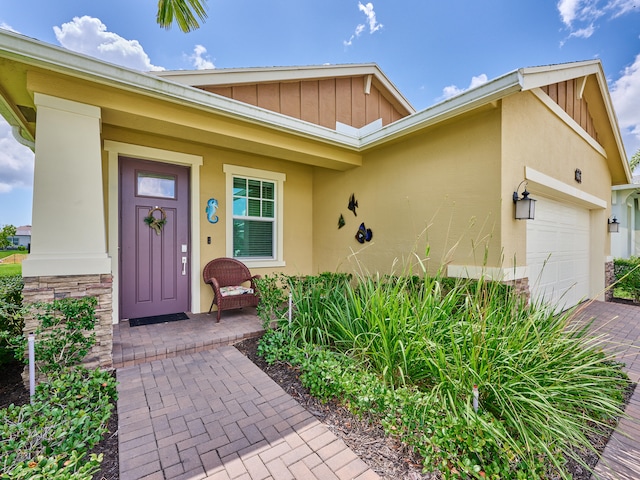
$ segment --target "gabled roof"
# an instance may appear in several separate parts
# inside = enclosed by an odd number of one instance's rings
[[[366,63],[364,64],[352,64],[309,66],[270,67],[236,68],[202,70],[190,71],[185,70],[169,71],[156,71],[151,73],[163,78],[194,87],[239,85],[265,83],[285,82],[361,76],[369,77],[383,87],[393,98],[398,105],[410,114],[415,113],[415,109],[375,63]]]
[[[28,143],[34,141],[35,123],[28,113],[35,107],[26,86],[27,69],[36,67],[166,102],[241,121],[339,147],[357,153],[403,137],[415,132],[479,108],[485,108],[514,93],[524,91],[534,91],[542,86],[570,79],[583,79],[582,88],[590,91],[592,98],[600,97],[595,106],[606,120],[605,133],[607,143],[605,147],[615,184],[630,183],[631,177],[619,129],[600,60],[519,69],[373,131],[369,129],[352,132],[337,131],[241,102],[206,92],[185,84],[238,81],[248,82],[281,78],[315,78],[319,75],[351,75],[355,72],[365,72],[384,84],[400,100],[404,98],[375,64],[332,66],[242,69],[196,72],[169,72],[157,74],[144,73],[118,66],[17,34],[0,29],[0,61],[16,61],[23,65],[22,70],[3,78],[0,87],[0,112]]]

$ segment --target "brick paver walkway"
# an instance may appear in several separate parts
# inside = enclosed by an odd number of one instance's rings
[[[240,310],[225,312],[220,322],[216,323],[210,314],[190,314],[190,319],[180,321],[134,327],[130,327],[127,320],[113,326],[113,364],[115,368],[143,363],[212,349],[224,345],[232,344],[244,339],[261,335],[264,331],[253,307]]]
[[[594,301],[587,304],[578,311],[577,317],[586,320],[593,319],[591,332],[596,335],[602,335],[609,348],[616,354],[616,359],[625,363],[627,372],[631,380],[636,383],[640,382],[640,306]],[[625,411],[626,418],[621,419],[617,428],[606,447],[602,457],[595,470],[594,478],[605,480],[640,480],[640,387],[636,389]]]
[[[120,383],[118,404],[119,422],[120,480],[157,479],[323,479],[374,479],[379,477],[340,440],[235,348],[227,346],[119,369],[116,377]]]
[[[123,366],[117,369],[118,393],[120,480],[157,479],[239,479],[243,480],[332,479],[379,479],[377,475],[339,439],[238,350],[224,344],[258,334],[263,331],[255,314],[225,313],[219,325],[208,316],[166,324],[131,328],[124,322],[117,326],[118,337],[114,336],[114,350],[121,349]],[[239,332],[234,331],[234,321]],[[130,355],[132,349],[139,353]]]

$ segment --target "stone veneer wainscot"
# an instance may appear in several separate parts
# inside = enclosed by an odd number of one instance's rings
[[[98,302],[95,313],[97,319],[95,328],[96,342],[84,361],[85,366],[89,368],[112,368],[112,345],[113,341],[112,320],[112,274],[96,274],[90,275],[24,277],[23,302],[24,306],[38,302],[51,302],[56,299],[71,297],[78,298],[89,296],[97,297]],[[25,317],[24,333],[26,335],[36,330],[37,322],[33,317]]]

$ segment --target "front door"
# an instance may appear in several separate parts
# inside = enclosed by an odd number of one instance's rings
[[[189,311],[190,285],[189,200],[189,169],[181,166],[120,157],[120,317],[126,319]]]

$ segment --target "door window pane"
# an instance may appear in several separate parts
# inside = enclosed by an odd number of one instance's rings
[[[176,177],[172,175],[165,175],[143,172],[137,172],[137,195],[142,196],[175,199],[176,185]]]

